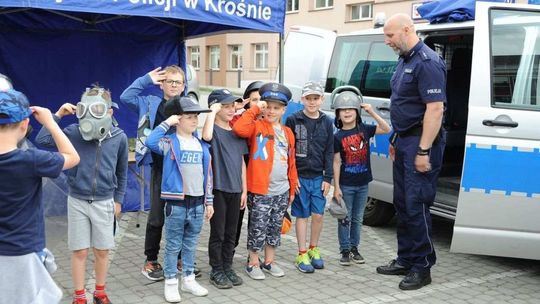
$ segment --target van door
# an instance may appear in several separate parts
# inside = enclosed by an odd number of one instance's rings
[[[481,2],[477,2],[474,36],[471,84],[464,163],[451,251],[458,252],[535,259],[540,259],[540,71],[540,7],[527,5],[509,5]]]

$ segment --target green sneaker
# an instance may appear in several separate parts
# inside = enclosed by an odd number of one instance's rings
[[[316,269],[323,269],[324,267],[324,263],[321,257],[319,247],[315,247],[311,249],[309,249],[307,253],[311,261],[311,265]]]
[[[303,273],[313,273],[315,268],[311,265],[309,257],[307,253],[303,253],[305,254],[299,254],[296,259],[295,264],[299,271]]]

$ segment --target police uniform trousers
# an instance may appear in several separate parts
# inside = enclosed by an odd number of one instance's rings
[[[435,196],[437,179],[442,167],[442,160],[445,143],[445,135],[444,132],[432,147],[429,156],[432,169],[425,173],[417,172],[414,164],[421,136],[412,136],[398,137],[395,144],[395,160],[393,166],[394,197],[393,202],[398,218],[397,232],[398,248],[398,263],[416,272],[429,272],[436,261],[436,256],[432,238],[432,228],[429,208],[433,203]]]

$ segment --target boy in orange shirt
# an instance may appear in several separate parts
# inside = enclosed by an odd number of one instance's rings
[[[285,274],[274,262],[275,248],[280,245],[281,228],[285,211],[293,200],[298,184],[298,180],[295,162],[294,135],[289,128],[281,124],[281,118],[292,95],[288,88],[278,83],[267,83],[260,88],[261,100],[244,113],[233,127],[233,131],[240,137],[247,138],[250,146],[250,158],[247,169],[247,177],[248,199],[252,205],[250,216],[251,223],[248,228],[248,237],[247,248],[249,252],[249,262],[246,268],[247,275],[256,280],[261,280],[265,278],[263,270],[276,277],[280,277]],[[258,252],[264,247],[265,254],[264,264],[259,265]],[[257,116],[261,113],[265,116],[257,121]]]

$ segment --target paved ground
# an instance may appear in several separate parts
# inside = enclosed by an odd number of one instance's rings
[[[295,269],[293,263],[297,248],[293,230],[284,237],[282,247],[277,250],[277,263],[287,272],[284,278],[267,277],[265,281],[254,281],[245,275],[242,267],[247,255],[239,249],[234,261],[234,267],[241,275],[245,281],[244,285],[226,290],[218,290],[208,283],[208,271],[207,244],[209,233],[209,224],[205,223],[197,251],[197,261],[204,275],[198,280],[209,289],[209,296],[200,298],[182,294],[182,302],[193,303],[349,303],[504,303],[540,303],[540,261],[500,258],[449,253],[452,228],[452,223],[442,219],[434,219],[434,239],[438,256],[438,263],[433,269],[433,284],[418,291],[402,292],[397,287],[401,277],[377,275],[374,268],[394,257],[396,245],[395,238],[395,223],[381,228],[363,227],[361,249],[367,264],[345,267],[338,264],[339,259],[336,221],[327,215],[320,243],[326,263],[325,269],[312,274],[302,274]],[[112,253],[108,288],[111,299],[114,303],[164,303],[163,292],[163,282],[150,282],[139,273],[144,260],[143,251],[146,214],[140,216],[141,227],[136,227],[137,213],[123,214],[121,222],[121,231],[117,236],[117,249]],[[70,255],[67,248],[67,226],[65,217],[54,217],[47,220],[48,247],[56,254],[59,267],[53,278],[64,289],[65,297],[63,303],[69,303],[72,286],[70,275]],[[93,290],[93,273],[89,268],[87,290]],[[245,233],[242,238],[245,245]]]

